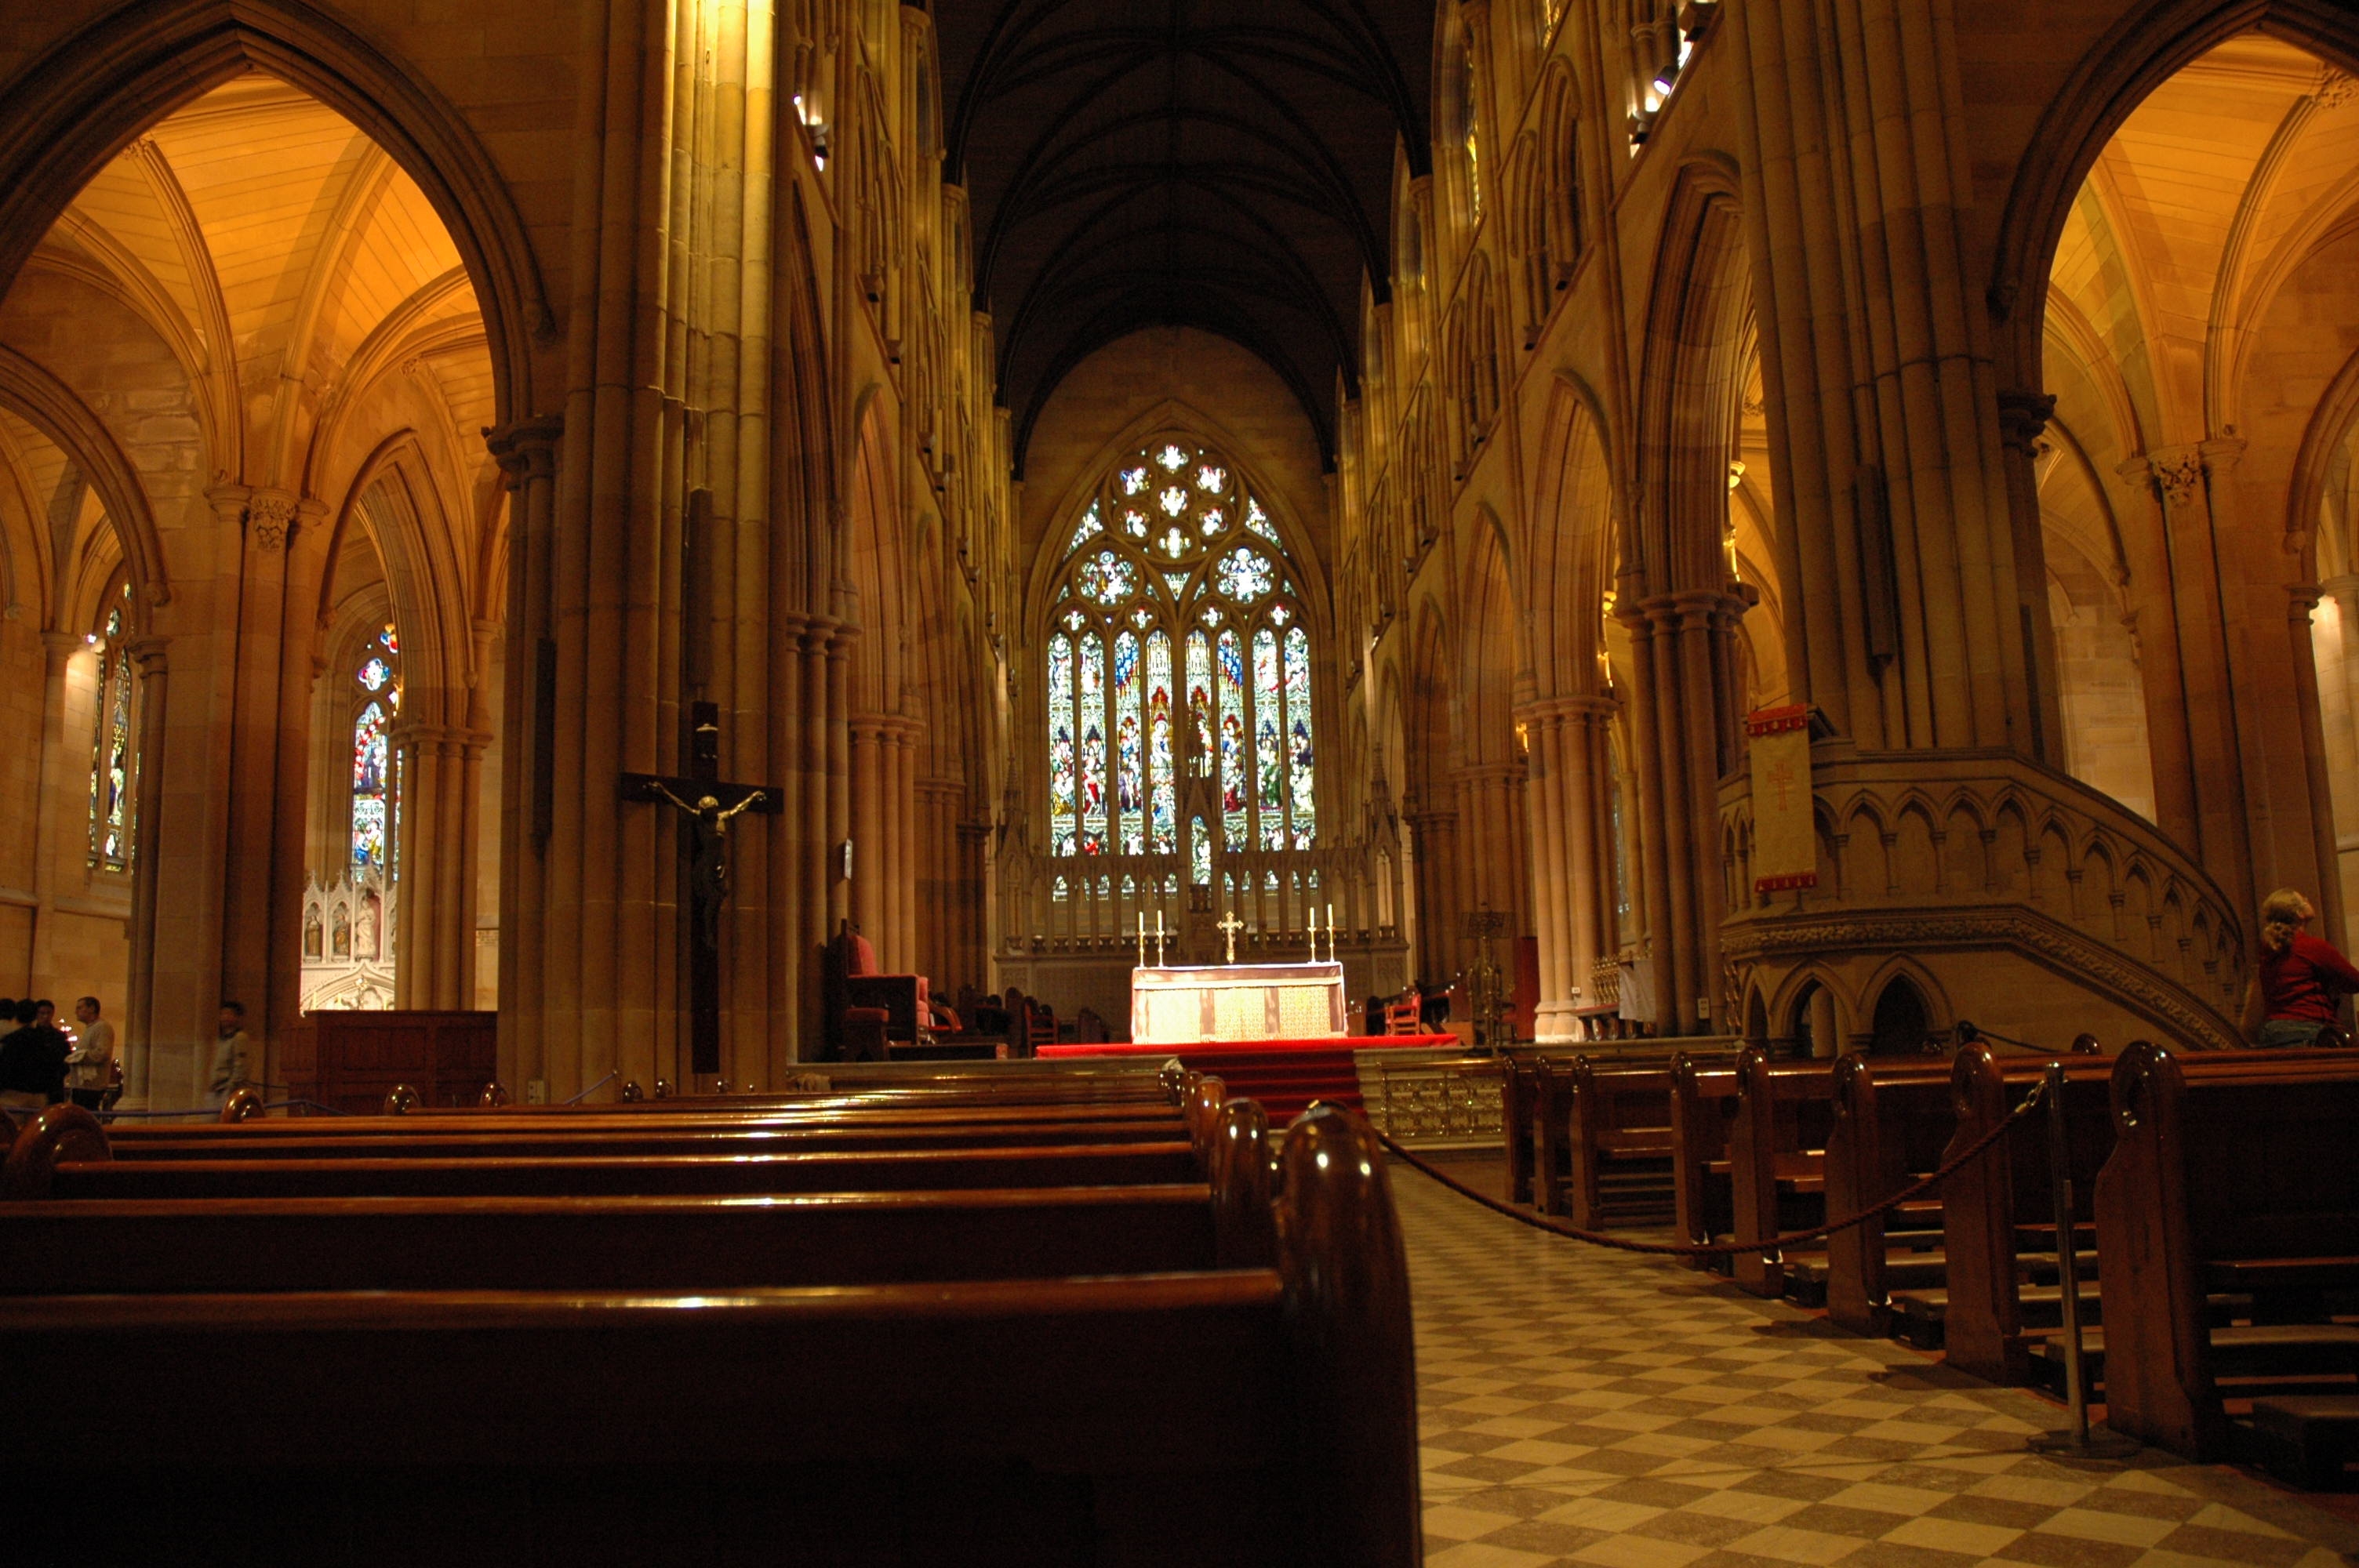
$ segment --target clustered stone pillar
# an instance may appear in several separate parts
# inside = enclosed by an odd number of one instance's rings
[[[151,861],[134,878],[132,915],[128,933],[129,968],[123,1029],[126,1098],[145,1101],[155,1092],[151,1083],[155,1026],[155,982],[158,880]],[[167,640],[149,636],[127,643],[125,649],[137,671],[138,687],[133,719],[137,729],[136,754],[143,760],[136,781],[137,832],[149,838],[161,819],[168,684]],[[154,856],[150,843],[135,842],[135,854]]]
[[[1534,1031],[1541,1041],[1575,1038],[1579,1032],[1577,1011],[1591,1001],[1586,990],[1600,954],[1601,914],[1611,898],[1603,756],[1604,728],[1614,711],[1612,700],[1593,695],[1541,699],[1518,710],[1529,747],[1527,783],[1531,835],[1532,896],[1538,948],[1540,997]]]
[[[1459,849],[1455,811],[1418,809],[1415,804],[1405,802],[1404,816],[1411,832],[1419,919],[1416,981],[1445,986],[1460,968],[1460,906],[1457,889]]]
[[[2317,871],[2315,903],[2326,931],[2339,946],[2348,943],[2332,799],[2317,673],[2311,615],[2326,590],[2315,584],[2296,584],[2288,588],[2288,641],[2295,684],[2295,709],[2300,728],[2306,792]]]
[[[395,740],[403,760],[397,953],[397,1005],[404,1008],[458,1009],[473,1005],[480,762],[489,737],[467,730],[421,725],[397,726]]]
[[[57,974],[52,916],[60,887],[65,883],[58,860],[69,851],[60,843],[56,816],[68,796],[67,773],[69,684],[72,659],[87,646],[82,638],[67,632],[50,631],[39,634],[44,652],[42,717],[36,749],[38,765],[33,829],[32,892],[34,902],[30,969],[36,975]]]
[[[1736,764],[1738,715],[1732,643],[1743,601],[1722,592],[1693,590],[1654,596],[1620,612],[1632,643],[1636,749],[1651,765],[1639,766],[1639,826],[1658,1029],[1671,1034],[1707,1033],[1721,1022],[1721,927],[1725,903],[1719,828],[1718,781]]]

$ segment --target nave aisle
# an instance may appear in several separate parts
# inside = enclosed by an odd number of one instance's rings
[[[1582,1247],[1490,1215],[1395,1162],[1392,1184],[1407,1241],[1416,1321],[1428,1568],[1761,1568],[1798,1563],[1862,1568],[1967,1568],[1984,1563],[2082,1568],[2193,1568],[2207,1563],[2336,1568],[2359,1551],[2359,1527],[2234,1470],[2190,1465],[2155,1449],[2130,1465],[2072,1466],[2027,1454],[2024,1436],[2062,1424],[2062,1409],[2023,1391],[1983,1385],[1895,1344],[1854,1336],[1786,1304],[1757,1301],[1667,1262]]]

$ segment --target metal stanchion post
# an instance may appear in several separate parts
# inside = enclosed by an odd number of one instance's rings
[[[2082,1330],[2074,1209],[2065,1105],[2066,1068],[2061,1061],[2050,1062],[2041,1087],[2047,1101],[2051,1190],[2053,1198],[2070,1425],[2067,1429],[2034,1435],[2027,1444],[2033,1451],[2060,1456],[2090,1459],[2120,1459],[2135,1454],[2141,1445],[2135,1440],[2109,1428],[2092,1433],[2088,1414],[2088,1385]]]

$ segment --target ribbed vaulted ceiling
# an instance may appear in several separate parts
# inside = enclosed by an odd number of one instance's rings
[[[1067,370],[1098,347],[1145,325],[1188,325],[1231,338],[1265,359],[1293,388],[1332,460],[1332,389],[1338,374],[1353,383],[1362,275],[1386,286],[1390,183],[1397,144],[1405,142],[1414,172],[1425,168],[1431,0],[961,0],[935,7],[946,109],[947,174],[971,193],[979,295],[998,322],[1003,396],[1017,418],[1017,460],[1038,408]]]

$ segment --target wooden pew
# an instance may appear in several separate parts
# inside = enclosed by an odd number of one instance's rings
[[[488,1156],[449,1155],[118,1161],[72,1149],[45,1149],[21,1135],[0,1180],[0,1198],[136,1199],[403,1196],[739,1196],[823,1192],[971,1190],[1029,1186],[1135,1185],[1199,1180],[1201,1163],[1190,1141],[1174,1141],[770,1154]]]
[[[1564,1109],[1551,1113],[1551,1125],[1563,1127],[1564,1148],[1563,1209],[1579,1227],[1598,1229],[1654,1218],[1664,1199],[1670,1198],[1670,1169],[1675,1150],[1670,1118],[1673,1074],[1669,1062],[1596,1062],[1586,1054],[1575,1057],[1564,1073]]]
[[[0,1295],[120,1294],[382,1290],[720,1291],[770,1287],[1130,1273],[1215,1267],[1212,1189],[1202,1182],[1158,1185],[825,1195],[801,1198],[335,1198],[133,1201],[79,1199],[0,1205]]]
[[[1918,1057],[1877,1060],[1853,1052],[1834,1064],[1824,1165],[1824,1205],[1829,1217],[1841,1217],[1868,1208],[1939,1167],[1955,1123],[1950,1060]],[[1911,1283],[1940,1285],[1944,1260],[1938,1249],[1942,1198],[1936,1195],[1892,1214],[1882,1214],[1827,1238],[1823,1277],[1824,1302],[1832,1319],[1861,1333],[1884,1334],[1890,1328],[1889,1288],[1897,1268]],[[1919,1255],[1896,1267],[1890,1244],[1903,1235]]]
[[[1941,1189],[1944,1278],[1940,1287],[1894,1292],[1894,1304],[1911,1340],[1926,1349],[1940,1346],[1948,1364],[1993,1382],[2019,1385],[2031,1380],[2033,1354],[2057,1316],[2057,1246],[2046,1112],[2020,1119],[1991,1152],[1962,1167]],[[1986,1043],[1963,1047],[1952,1059],[1950,1089],[1954,1130],[1940,1158],[1944,1164],[1984,1136],[2034,1091],[2046,1074],[2048,1058],[1996,1054]],[[2113,1147],[2109,1098],[2110,1058],[2067,1054],[2066,1111],[2076,1230],[2088,1218],[2094,1177]],[[2093,1290],[2085,1317],[2097,1320]],[[2084,1281],[2093,1259],[2083,1256]],[[2083,1236],[2084,1255],[2094,1237]]]
[[[1547,1063],[1509,1056],[1504,1061],[1502,1075],[1502,1130],[1506,1175],[1506,1201],[1514,1204],[1532,1203],[1535,1197],[1536,1126],[1541,1080]]]
[[[1773,1298],[1783,1294],[1786,1284],[1785,1260],[1765,1256],[1758,1244],[1784,1231],[1810,1227],[1825,1218],[1823,1151],[1832,1119],[1832,1064],[1822,1061],[1780,1061],[1754,1045],[1741,1054],[1735,1070],[1737,1105],[1730,1125],[1728,1143],[1734,1238],[1740,1246],[1731,1258],[1731,1277],[1748,1292]]]
[[[483,1130],[473,1129],[323,1129],[291,1134],[261,1133],[248,1137],[160,1136],[114,1141],[116,1160],[175,1160],[233,1157],[267,1159],[475,1157],[523,1158],[598,1154],[610,1156],[717,1153],[854,1152],[865,1149],[966,1148],[1165,1141],[1183,1134],[1179,1118],[1169,1113],[1116,1120],[1052,1121],[948,1120],[678,1127],[544,1126]]]
[[[1727,1152],[1738,1098],[1734,1066],[1708,1065],[1683,1051],[1673,1059],[1671,1107],[1675,1222],[1680,1240],[1702,1246],[1729,1232],[1734,1223]],[[1709,1260],[1690,1259],[1687,1266],[1700,1270],[1714,1266]]]
[[[2359,1065],[2347,1051],[2231,1054],[2194,1066],[2185,1053],[2136,1042],[2116,1059],[2110,1086],[2115,1144],[2095,1184],[2107,1422],[2141,1439],[2205,1463],[2227,1456],[2230,1425],[2221,1384],[2235,1372],[2270,1376],[2276,1397],[2312,1391],[2294,1380],[2322,1376],[2346,1392],[2359,1368],[2359,1325],[2299,1319],[2304,1299],[2359,1283]],[[2215,1328],[2209,1301],[2214,1292],[2254,1296],[2251,1324]]]
[[[1327,1108],[1300,1119],[1285,1141],[1282,1217],[1269,1266],[1077,1277],[734,1288],[724,1292],[485,1289],[18,1296],[0,1301],[17,1407],[38,1417],[0,1424],[0,1455],[22,1484],[61,1494],[92,1453],[106,1454],[111,1486],[105,1509],[30,1510],[11,1530],[33,1555],[188,1561],[229,1545],[266,1559],[325,1541],[364,1540],[384,1561],[417,1561],[454,1539],[467,1559],[596,1563],[775,1559],[780,1541],[846,1559],[1055,1563],[1414,1563],[1421,1553],[1406,1267],[1379,1150],[1358,1118]],[[223,1532],[212,1499],[231,1479],[272,1499]],[[88,1398],[92,1367],[140,1391],[136,1400]],[[1224,1106],[1212,1137],[1251,1131]]]

